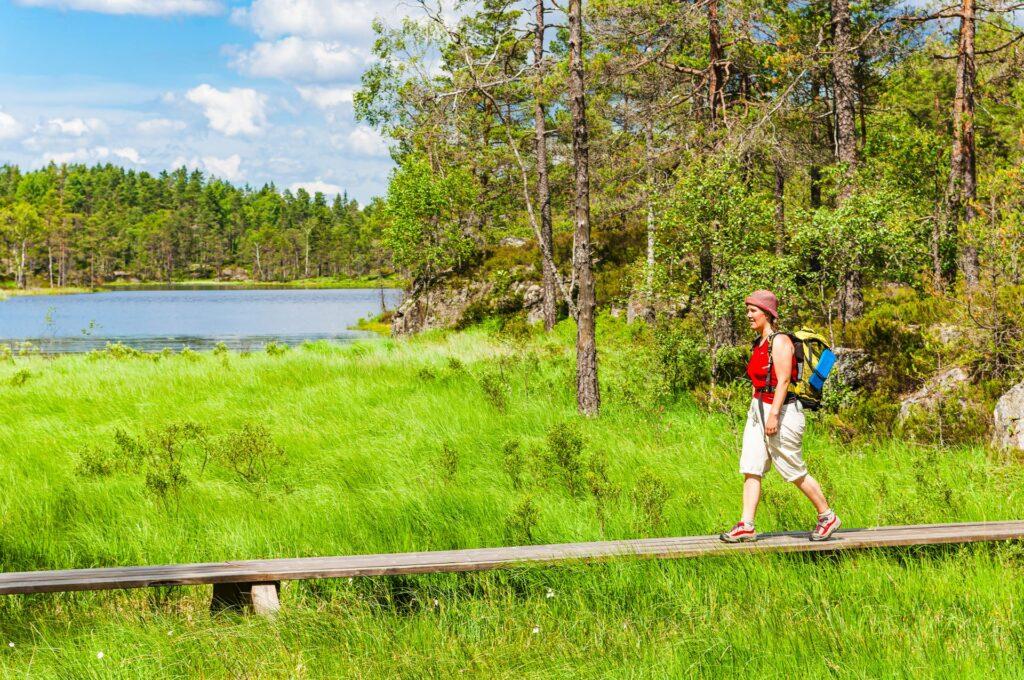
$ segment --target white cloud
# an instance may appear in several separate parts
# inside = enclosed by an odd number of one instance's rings
[[[308,102],[319,108],[324,110],[334,108],[346,104],[353,104],[355,88],[310,86],[309,87],[297,86],[296,89],[303,100]]]
[[[100,119],[93,118],[84,119],[80,117],[69,119],[55,118],[49,120],[45,128],[49,132],[53,134],[73,136],[79,137],[88,134],[102,131],[106,128]]]
[[[315,81],[355,80],[360,76],[369,59],[368,53],[363,49],[338,42],[311,40],[296,36],[290,36],[274,42],[258,42],[251,49],[237,53],[232,60],[232,66],[248,76]]]
[[[144,162],[135,148],[130,147],[113,148],[112,153],[116,156],[137,165]]]
[[[140,122],[136,125],[136,129],[142,134],[151,135],[167,134],[184,130],[186,126],[185,122],[164,118],[157,118]]]
[[[241,134],[258,134],[266,124],[265,108],[266,104],[266,96],[252,89],[246,88],[232,88],[226,91],[217,90],[206,83],[186,92],[186,99],[202,107],[212,129],[230,136]]]
[[[381,4],[362,0],[254,0],[250,8],[236,8],[232,14],[233,21],[252,30],[264,40],[290,35],[324,39],[341,38],[350,39],[358,37],[368,43],[372,38],[372,23]]]
[[[350,152],[364,156],[388,156],[388,149],[386,143],[382,136],[370,127],[360,125],[347,134],[344,145]]]
[[[22,127],[14,117],[0,110],[0,140],[13,138],[21,134]]]
[[[153,16],[165,16],[178,14],[201,15],[212,15],[220,13],[224,8],[220,0],[16,0],[17,4],[33,7],[47,7],[68,10],[80,10],[119,15],[134,14]]]
[[[295,182],[288,187],[293,193],[297,192],[300,188],[305,189],[309,194],[314,195],[319,192],[330,198],[336,195],[344,192],[343,188],[335,184],[319,180],[304,182]]]
[[[108,159],[110,155],[110,149],[103,146],[98,146],[91,148],[80,147],[72,151],[60,152],[47,151],[42,154],[43,163],[47,163],[51,161],[57,164],[84,163],[93,163]]]
[[[240,169],[241,157],[237,154],[233,154],[226,158],[220,158],[212,156],[205,156],[201,159],[203,167],[211,174],[226,180],[233,182],[238,182],[243,178]]]

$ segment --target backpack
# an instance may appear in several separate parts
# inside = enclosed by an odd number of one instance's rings
[[[824,337],[808,328],[802,328],[792,333],[785,333],[794,343],[794,359],[797,363],[797,379],[789,384],[788,393],[794,395],[806,409],[814,411],[820,408],[824,383],[834,366],[836,358]],[[769,338],[769,362],[768,369],[769,381],[772,374],[772,344],[776,335],[781,333],[776,331]],[[753,341],[752,350],[756,348],[760,338]],[[774,391],[773,387],[768,391]]]

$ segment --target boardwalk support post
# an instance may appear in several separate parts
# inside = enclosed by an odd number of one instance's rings
[[[278,612],[280,608],[279,596],[280,586],[279,580],[269,582],[217,583],[213,584],[213,594],[211,604],[211,612],[215,613],[226,610],[237,611],[265,616],[272,616]]]

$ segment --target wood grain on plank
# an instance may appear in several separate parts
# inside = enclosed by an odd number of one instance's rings
[[[285,558],[208,563],[23,572],[0,574],[0,594],[34,593],[135,588],[161,586],[256,582],[405,574],[477,571],[522,565],[609,559],[619,557],[662,558],[682,558],[740,553],[821,552],[906,546],[1024,539],[1024,521],[900,526],[842,530],[827,542],[810,542],[807,532],[789,532],[765,535],[755,543],[724,544],[714,536],[697,536],[438,551],[304,558]]]

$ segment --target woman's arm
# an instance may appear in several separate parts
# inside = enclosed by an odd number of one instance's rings
[[[776,387],[765,429],[767,435],[772,436],[778,432],[778,418],[785,400],[791,380],[791,375],[795,349],[792,341],[787,335],[782,335],[770,348],[773,367],[778,381]]]

